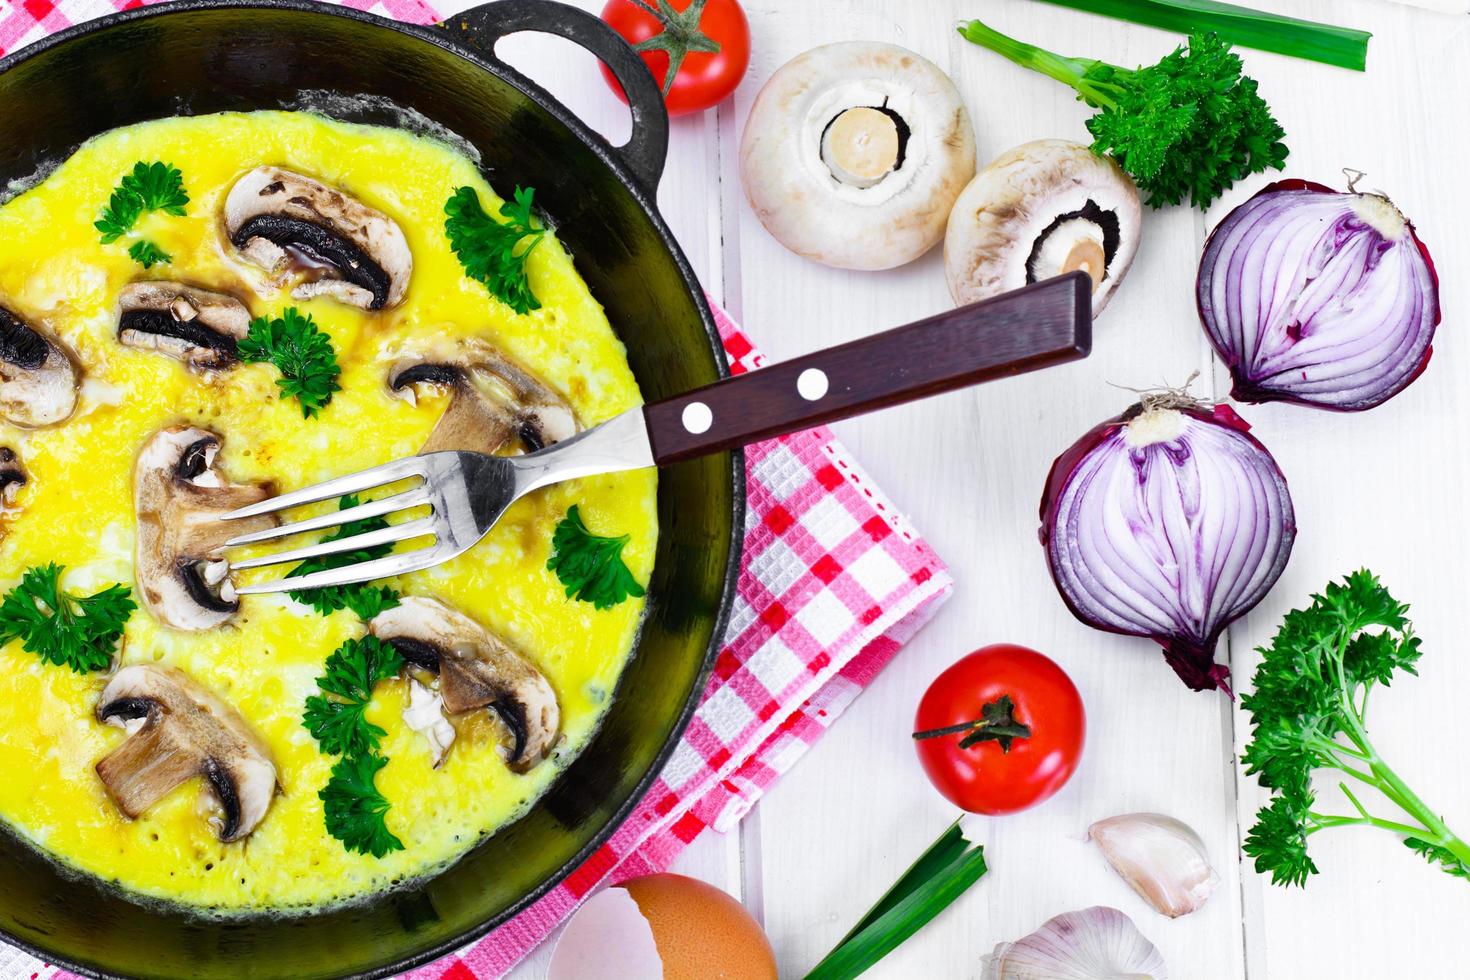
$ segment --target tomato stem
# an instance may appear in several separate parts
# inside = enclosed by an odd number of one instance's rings
[[[1032,728],[1017,721],[1014,716],[1014,703],[1008,694],[983,705],[981,718],[954,725],[914,732],[912,736],[915,741],[966,733],[959,743],[959,748],[967,748],[984,741],[996,741],[1004,753],[1008,753],[1014,739],[1032,737]]]
[[[650,0],[631,0],[659,21],[663,28],[660,32],[634,45],[637,52],[663,51],[669,56],[669,65],[662,83],[663,95],[668,96],[675,78],[685,59],[691,52],[719,53],[722,46],[702,31],[699,26],[707,0],[693,0],[684,11],[675,10],[670,0],[657,0],[657,6]]]

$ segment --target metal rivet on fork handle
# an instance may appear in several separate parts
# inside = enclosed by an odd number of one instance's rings
[[[703,402],[695,401],[688,404],[684,407],[681,418],[683,426],[688,433],[696,435],[703,434],[711,428],[713,420],[713,414],[710,408]]]
[[[819,368],[806,368],[797,379],[797,389],[802,398],[808,401],[817,401],[826,395],[829,388],[829,380],[827,374]]]

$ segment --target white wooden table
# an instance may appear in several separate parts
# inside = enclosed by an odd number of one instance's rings
[[[1175,980],[1332,980],[1470,977],[1462,941],[1470,913],[1470,886],[1431,869],[1384,832],[1344,830],[1317,835],[1311,847],[1322,872],[1304,891],[1273,888],[1240,857],[1239,845],[1263,796],[1235,760],[1248,732],[1246,715],[1223,696],[1186,691],[1150,643],[1097,633],[1074,622],[1052,588],[1036,538],[1038,496],[1050,461],[1086,429],[1124,408],[1130,397],[1115,387],[1179,383],[1199,368],[1216,394],[1227,391],[1195,315],[1191,284],[1206,231],[1265,180],[1250,179],[1206,216],[1181,207],[1147,215],[1141,251],[1128,280],[1098,324],[1094,354],[1086,362],[838,425],[839,434],[950,565],[959,586],[946,608],[732,835],[705,835],[675,867],[739,896],[769,932],[784,977],[804,974],[953,816],[917,767],[908,733],[915,703],[931,678],[961,654],[986,643],[1011,640],[1046,651],[1071,673],[1088,704],[1090,736],[1081,770],[1060,794],[1033,812],[991,821],[986,835],[991,874],[870,974],[875,977],[978,977],[981,954],[1061,912],[1101,903],[1122,908],[1162,950]],[[1426,650],[1420,675],[1376,696],[1369,727],[1389,762],[1463,834],[1470,833],[1470,776],[1463,761],[1470,738],[1470,635],[1464,630],[1470,544],[1470,349],[1464,339],[1470,208],[1463,153],[1470,152],[1470,19],[1374,0],[1256,0],[1258,6],[1373,31],[1366,76],[1249,51],[1246,62],[1288,132],[1290,174],[1341,186],[1340,167],[1361,168],[1416,221],[1441,270],[1445,320],[1433,362],[1423,379],[1389,405],[1354,417],[1272,406],[1241,409],[1290,477],[1301,531],[1285,577],[1221,648],[1242,687],[1282,614],[1333,578],[1366,564],[1412,607]],[[786,60],[818,43],[879,38],[916,49],[949,73],[967,99],[982,163],[1015,144],[1041,137],[1085,138],[1085,110],[1060,86],[963,41],[953,30],[958,18],[981,15],[1000,29],[1067,54],[1095,55],[1127,65],[1153,62],[1176,42],[1173,36],[1024,0],[745,0],[753,32],[753,65],[732,102],[676,124],[659,204],[703,281],[775,360],[923,317],[950,306],[939,249],[909,267],[877,275],[834,271],[789,255],[764,232],[745,202],[736,166],[739,135],[757,89]],[[1096,818],[1153,809],[1183,818],[1201,833],[1223,882],[1202,911],[1174,922],[1154,914],[1110,871],[1082,833]],[[590,56],[561,40],[524,36],[507,39],[501,52],[618,143],[628,133],[627,113],[598,79]],[[515,976],[541,977],[550,951],[543,947]]]

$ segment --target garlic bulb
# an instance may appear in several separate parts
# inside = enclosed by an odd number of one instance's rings
[[[982,980],[1167,980],[1167,969],[1160,953],[1123,912],[1109,907],[1098,906],[1083,910],[1064,913],[1049,920],[1033,933],[1012,943],[1000,943],[984,961]]]
[[[1116,816],[1095,823],[1089,828],[1088,837],[1095,841],[1114,870],[1146,901],[1157,911],[1172,918],[1193,912],[1206,902],[1219,880],[1208,860],[1202,840],[1189,826],[1174,818],[1156,813],[1136,813]]]

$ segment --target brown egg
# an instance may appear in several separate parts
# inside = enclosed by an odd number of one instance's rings
[[[608,888],[591,899],[571,918],[558,942],[549,967],[548,980],[586,980],[616,976],[623,980],[777,980],[774,953],[762,929],[737,900],[719,889],[695,879],[675,874],[654,874]]]

